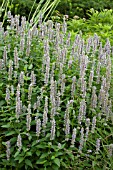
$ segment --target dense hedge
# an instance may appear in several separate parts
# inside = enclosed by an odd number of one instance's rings
[[[83,18],[84,17],[88,18],[88,17],[87,13],[90,8],[94,8],[96,10],[100,11],[104,9],[112,9],[113,7],[113,0],[112,2],[109,0],[61,0],[61,1],[57,7],[56,10],[58,13],[58,10],[61,15],[64,14],[70,15],[68,16],[72,18],[75,16],[73,15],[78,15],[78,16]],[[20,14],[22,17],[23,15],[27,17],[29,16],[29,13],[34,2],[34,0],[17,0],[13,1],[13,5],[11,5],[9,1],[9,7],[12,12],[12,14]],[[37,0],[32,11],[32,13],[34,12],[37,6],[40,1],[41,0]],[[3,0],[0,0],[0,5],[2,4]],[[46,0],[44,0],[43,4],[44,2],[45,4]],[[56,16],[56,13],[55,14]]]
[[[59,3],[59,7],[58,5],[57,10],[58,10],[63,14],[67,14],[71,17],[75,16],[73,15],[78,15],[80,17],[88,17],[87,13],[90,8],[94,8],[96,10],[100,11],[104,9],[112,9],[113,7],[113,0],[112,2],[109,0],[63,0]]]

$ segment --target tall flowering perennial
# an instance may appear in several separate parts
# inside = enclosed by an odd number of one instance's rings
[[[13,168],[8,166],[9,163],[15,165],[17,164],[22,165],[24,161],[21,163],[18,162],[18,156],[20,160],[24,150],[28,154],[36,155],[39,160],[47,154],[43,153],[48,150],[46,147],[51,146],[49,154],[51,151],[51,147],[54,155],[54,148],[60,150],[59,155],[62,151],[71,152],[68,154],[74,154],[78,151],[81,162],[82,153],[86,156],[88,161],[90,160],[89,153],[101,155],[101,151],[104,152],[104,145],[101,146],[101,134],[103,139],[107,139],[102,144],[109,142],[108,147],[108,156],[111,157],[113,150],[111,134],[112,130],[111,125],[113,124],[112,87],[112,67],[111,46],[108,39],[104,47],[100,40],[100,39],[96,34],[85,41],[82,37],[82,33],[76,35],[73,41],[72,34],[66,32],[67,28],[66,17],[63,24],[59,23],[54,24],[51,20],[42,24],[42,15],[39,20],[39,27],[37,27],[32,19],[29,24],[25,17],[21,17],[21,22],[19,22],[19,16],[13,17],[9,11],[8,16],[8,24],[10,24],[5,32],[0,22],[0,29],[1,43],[3,47],[3,53],[0,59],[0,100],[0,120],[2,129],[0,132],[4,137],[0,137],[0,147],[1,157],[0,165],[6,163],[5,159],[9,160],[9,162],[7,160],[7,168]],[[4,155],[4,149],[1,151],[1,144],[4,144],[5,139],[11,140],[6,142],[6,152]],[[103,130],[98,139],[97,129],[102,127]],[[17,135],[16,145],[18,150],[15,155],[15,136]],[[30,164],[26,156],[25,165]],[[34,161],[31,156],[30,160],[33,166]],[[10,41],[10,34],[12,37],[13,41]],[[59,158],[52,159],[51,161],[58,160]],[[108,162],[111,158],[106,157]],[[39,147],[41,147],[42,152],[39,151]],[[12,51],[14,51],[14,56],[12,56]],[[18,135],[18,131],[22,133]],[[36,144],[40,141],[39,145]],[[108,130],[110,127],[110,133]],[[30,23],[30,28],[28,28]],[[6,94],[4,94],[6,89]]]
[[[10,155],[11,155],[10,151],[11,147],[10,145],[10,141],[7,141],[6,144],[6,155],[8,162],[10,159]]]
[[[27,42],[26,55],[29,56],[30,55],[31,45],[31,38],[32,40],[31,35],[31,30],[29,30],[28,33]]]
[[[16,94],[16,116],[17,120],[18,120],[21,113],[21,106],[20,93],[20,84],[18,84]]]
[[[89,130],[90,124],[90,119],[88,117],[86,120],[86,127],[85,132],[86,130],[85,137],[85,141],[87,141],[89,134],[90,128]]]
[[[96,152],[97,154],[100,150],[100,139],[97,139],[96,142]]]
[[[65,114],[64,117],[64,126],[65,136],[65,140],[68,141],[69,140],[70,128],[70,123],[69,114],[69,110],[70,102],[68,101],[66,108]]]
[[[23,86],[24,86],[24,72],[22,70],[19,77],[19,84]]]
[[[7,54],[6,45],[4,48],[3,58],[3,62],[6,67],[7,61]]]
[[[13,97],[14,93],[14,87],[15,86],[11,85],[11,94]]]
[[[82,151],[84,144],[84,128],[82,127],[80,132],[81,136],[80,137],[79,148],[79,152],[82,153]]]
[[[29,86],[28,91],[28,101],[30,101],[32,96],[33,85],[32,82]]]
[[[16,46],[14,49],[14,63],[15,69],[18,69],[19,67],[19,60],[17,48]]]
[[[0,70],[2,70],[4,65],[3,59],[0,59]]]
[[[5,99],[7,103],[7,105],[10,101],[10,93],[9,86],[7,86],[6,91],[6,95]]]
[[[20,133],[17,138],[17,143],[18,151],[20,152],[22,148],[22,139]]]
[[[36,118],[36,133],[37,137],[39,137],[41,132],[41,120]]]
[[[92,88],[92,91],[91,102],[91,106],[94,110],[97,106],[97,101],[96,88],[94,85]]]
[[[99,85],[100,81],[100,71],[101,65],[100,60],[97,65],[97,71],[96,69],[97,78],[97,82]]]
[[[35,76],[34,71],[31,71],[31,84],[34,85],[36,84],[36,74]]]
[[[54,117],[51,121],[51,135],[50,140],[54,140],[55,138],[55,127],[56,123]]]
[[[48,97],[46,95],[45,99],[45,103],[43,115],[43,119],[42,126],[44,134],[45,134],[46,127],[48,119]]]
[[[85,120],[86,118],[86,103],[84,99],[80,102],[80,106],[78,118],[78,122],[80,125],[83,119]]]
[[[59,90],[56,97],[56,105],[57,111],[60,110],[61,99],[60,98],[61,94]]]
[[[65,74],[62,74],[61,85],[61,95],[63,96],[65,89]]]
[[[76,128],[73,129],[73,130],[71,142],[71,147],[74,147],[75,142],[76,138]]]
[[[91,88],[93,80],[94,75],[94,71],[93,68],[90,72],[89,81],[89,87]]]
[[[92,120],[92,124],[91,133],[94,133],[96,126],[96,116],[94,116]]]
[[[73,76],[72,81],[71,91],[72,99],[74,99],[74,96],[76,84],[76,76]]]
[[[9,75],[8,79],[11,80],[12,80],[13,67],[13,61],[11,59],[9,62],[9,68],[8,75]]]
[[[27,131],[30,131],[31,125],[31,104],[29,103],[27,111],[26,120]]]
[[[107,146],[109,156],[112,157],[113,153],[113,144],[111,144]]]

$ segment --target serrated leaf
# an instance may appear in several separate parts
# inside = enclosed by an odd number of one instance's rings
[[[33,166],[30,160],[26,159],[25,162],[25,164],[31,167],[32,169],[33,167]]]
[[[59,166],[57,167],[60,167],[60,160],[57,158],[55,158],[54,161],[55,164]]]

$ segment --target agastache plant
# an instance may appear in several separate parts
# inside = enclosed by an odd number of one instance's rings
[[[8,12],[8,27],[3,28],[4,23],[0,24],[0,44],[1,48],[0,65],[0,126],[0,167],[10,169],[39,169],[64,169],[64,165],[66,169],[73,169],[73,164],[75,170],[81,163],[82,169],[92,168],[90,167],[94,165],[93,169],[102,169],[101,165],[105,161],[107,169],[112,169],[112,154],[113,150],[112,137],[113,112],[112,97],[112,88],[113,84],[112,79],[112,57],[113,49],[108,38],[104,46],[97,34],[93,36],[87,35],[88,39],[84,36],[82,36],[82,31],[78,34],[74,32],[68,32],[66,18],[64,18],[63,23],[55,23],[52,21],[43,22],[43,14],[36,18],[38,24],[34,24],[34,20],[27,21],[25,17],[21,17],[21,22],[19,16],[12,17],[12,13]]]
[[[6,144],[6,155],[8,162],[10,160],[10,156],[11,152],[10,153],[11,146],[10,145],[10,141],[7,141]]]
[[[22,148],[22,139],[20,133],[17,137],[17,143],[18,151],[20,152]]]

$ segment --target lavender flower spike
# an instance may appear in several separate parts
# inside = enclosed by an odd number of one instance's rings
[[[18,151],[20,152],[22,148],[22,139],[20,133],[17,138],[17,143]]]
[[[10,141],[7,141],[6,144],[6,152],[7,160],[11,159],[10,158],[10,153],[11,155],[10,150]]]

